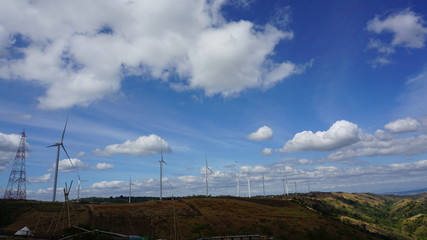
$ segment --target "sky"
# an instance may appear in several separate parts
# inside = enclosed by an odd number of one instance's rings
[[[423,0],[320,1],[310,0],[184,0],[140,1],[120,0],[28,1],[4,0],[0,9],[0,193],[6,189],[22,131],[26,132],[26,155],[27,199],[52,200],[56,149],[47,147],[60,141],[68,117],[63,143],[71,159],[60,151],[57,199],[63,201],[62,188],[73,180],[70,198],[77,198],[77,182],[80,177],[80,197],[128,196],[131,181],[132,196],[159,196],[160,160],[163,152],[163,196],[206,195],[205,176],[208,171],[209,194],[238,196],[283,194],[287,185],[289,192],[332,191],[383,193],[427,188],[427,2]]]

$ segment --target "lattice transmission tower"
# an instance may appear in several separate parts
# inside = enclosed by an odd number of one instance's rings
[[[26,139],[25,130],[22,131],[19,146],[17,150],[16,155],[13,166],[11,171],[6,190],[4,194],[4,199],[26,199],[26,179],[25,156],[25,151]]]

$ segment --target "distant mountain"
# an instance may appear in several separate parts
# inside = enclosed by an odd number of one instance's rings
[[[383,195],[415,195],[423,193],[427,193],[427,188],[422,188],[424,189],[420,189],[405,191],[395,192],[391,192],[380,194]]]

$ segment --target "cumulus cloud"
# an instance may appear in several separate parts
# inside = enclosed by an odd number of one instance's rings
[[[408,117],[408,118],[396,120],[397,121],[393,121],[385,125],[384,128],[393,133],[403,133],[407,132],[416,131],[420,128],[421,125],[420,122],[415,119],[411,118]]]
[[[135,140],[134,141],[128,140],[123,143],[119,144],[114,144],[106,146],[104,149],[98,149],[94,150],[95,154],[106,156],[110,156],[114,154],[126,154],[138,156],[145,156],[159,153],[162,151],[166,152],[170,152],[171,150],[168,143],[160,137],[154,134],[147,136],[142,136]]]
[[[34,183],[45,183],[50,181],[51,177],[51,173],[46,173],[48,174],[45,174],[41,176],[35,177],[31,177],[29,178],[29,182]]]
[[[264,148],[262,152],[262,154],[266,156],[271,155],[272,155],[273,151],[273,149],[271,148]]]
[[[109,2],[98,0],[89,2],[80,0],[73,1],[35,2],[10,0],[3,3],[0,12],[0,49],[18,51],[21,57],[11,59],[0,56],[0,77],[4,79],[15,79],[35,82],[46,89],[45,95],[39,97],[39,107],[46,109],[70,108],[76,105],[85,106],[119,91],[123,77],[134,75],[164,80],[179,89],[201,89],[208,97],[218,94],[226,97],[238,95],[242,91],[249,88],[266,88],[271,87],[289,76],[301,73],[305,69],[289,61],[273,62],[274,47],[281,41],[293,38],[293,32],[280,30],[271,25],[259,26],[247,21],[226,21],[220,12],[223,1],[176,1],[172,0],[160,1],[141,1]],[[9,36],[24,39],[19,44],[15,41],[8,41]]]
[[[21,135],[15,134],[5,134],[0,132],[0,172],[5,170],[6,166],[14,160],[16,153],[17,149],[19,145]]]
[[[59,161],[59,163],[58,170],[62,172],[69,172],[74,171],[77,169],[84,169],[89,168],[89,166],[79,159],[75,158],[70,158],[72,159],[64,159]]]
[[[273,131],[270,127],[266,126],[261,126],[257,131],[252,133],[248,135],[247,136],[248,139],[256,141],[262,141],[270,139],[274,138],[273,137]]]
[[[377,34],[387,32],[392,34],[392,38],[390,42],[384,42],[378,39],[371,39],[368,44],[368,48],[375,49],[379,55],[375,60],[371,61],[373,68],[389,64],[391,63],[390,55],[396,52],[396,47],[413,48],[423,48],[427,34],[427,28],[424,26],[425,22],[421,15],[419,15],[409,9],[393,13],[384,18],[377,16],[368,22],[366,29]]]
[[[319,131],[314,133],[311,131],[304,131],[296,134],[293,139],[288,141],[279,151],[284,152],[313,151],[329,151],[339,149],[339,148],[353,144],[359,141],[361,137],[362,132],[356,124],[344,120],[340,120],[335,122],[327,131]]]
[[[104,170],[111,169],[115,167],[114,164],[104,163],[98,163],[95,168],[99,170]]]

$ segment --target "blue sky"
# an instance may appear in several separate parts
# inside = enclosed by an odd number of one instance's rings
[[[175,196],[205,194],[204,176],[205,154],[213,173],[209,175],[210,193],[214,195],[237,195],[237,171],[240,177],[240,196],[248,196],[247,179],[251,182],[252,195],[262,194],[262,178],[264,174],[267,194],[283,194],[283,178],[288,180],[290,191],[306,192],[309,185],[313,191],[388,192],[425,188],[427,180],[427,53],[426,49],[427,25],[427,3],[423,1],[378,0],[374,1],[242,1],[122,1],[5,1],[0,12],[0,189],[5,190],[19,141],[19,134],[24,128],[27,135],[27,196],[32,199],[51,200],[56,150],[47,146],[59,141],[65,121],[69,118],[64,144],[82,180],[80,193],[83,197],[128,195],[129,177],[133,180],[133,195],[159,196],[159,163],[161,147],[164,152],[164,196],[169,196],[169,185]],[[63,187],[65,182],[77,181],[77,173],[62,151],[58,186]],[[75,198],[77,194],[75,188],[70,197]]]

